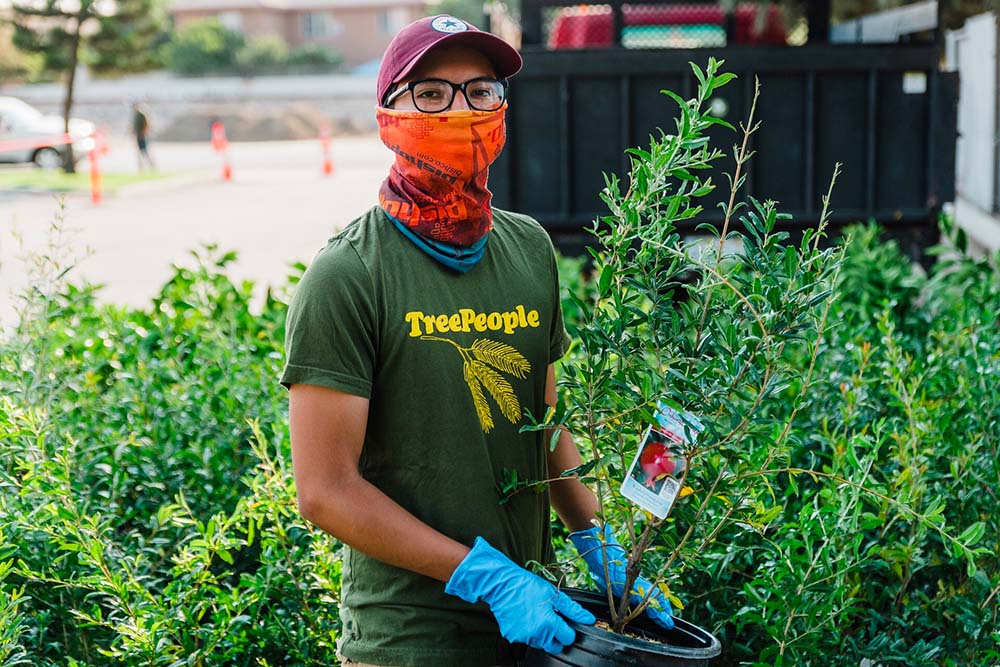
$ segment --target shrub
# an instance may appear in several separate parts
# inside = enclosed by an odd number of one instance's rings
[[[819,248],[823,230],[808,230],[800,243],[792,244],[776,224],[783,218],[772,201],[736,203],[748,154],[749,129],[738,154],[722,231],[706,226],[715,238],[703,246],[689,246],[677,228],[702,213],[701,200],[715,190],[711,180],[698,176],[723,154],[708,144],[707,129],[720,122],[701,107],[732,75],[718,72],[720,64],[711,59],[707,71],[694,70],[700,85],[694,99],[684,100],[669,92],[681,108],[675,133],[652,137],[648,148],[629,150],[631,163],[627,189],[611,174],[602,196],[610,212],[595,225],[597,293],[591,304],[579,304],[583,317],[573,332],[580,340],[576,355],[563,365],[564,411],[560,421],[579,437],[585,456],[578,474],[593,487],[601,504],[600,518],[619,530],[631,552],[626,567],[626,589],[644,565],[649,578],[680,606],[676,593],[688,569],[703,569],[715,559],[717,544],[751,543],[757,533],[783,513],[773,491],[783,477],[799,473],[790,467],[789,452],[797,442],[796,418],[812,385],[816,357],[823,341],[832,294],[831,283],[840,266],[840,252]],[[697,414],[706,426],[700,438],[684,445],[681,482],[686,490],[666,516],[654,517],[618,492],[659,403]],[[787,518],[802,523],[841,520],[843,536],[855,533],[857,503],[828,517],[820,503],[811,502],[813,513]],[[611,610],[612,625],[619,631],[642,609],[622,603]],[[726,252],[726,241],[735,242],[740,252]]]
[[[867,556],[847,583],[857,610],[840,621],[848,651],[886,665],[950,665],[993,664],[985,656],[997,653],[1000,527],[995,508],[1000,481],[1000,397],[995,389],[1000,371],[1000,275],[996,260],[966,257],[962,234],[945,218],[942,229],[945,242],[929,275],[906,260],[893,243],[882,243],[874,226],[854,229],[855,241],[837,289],[842,296],[831,314],[840,322],[819,365],[820,377],[804,427],[820,446],[814,452],[827,465],[859,465],[859,442],[866,442],[874,476],[879,477],[886,497],[908,504],[920,515],[932,517],[960,540],[954,544],[912,517],[896,513],[886,498],[876,503],[863,517],[861,534]],[[965,561],[965,543],[978,545],[975,568]]]
[[[696,561],[671,569],[670,588],[686,605],[681,614],[714,630],[724,642],[723,664],[856,666],[866,658],[879,665],[995,665],[1000,657],[1000,562],[1000,527],[995,508],[1000,479],[1000,395],[994,389],[1000,368],[1000,256],[978,260],[966,255],[962,235],[945,217],[940,258],[927,274],[872,224],[847,229],[844,256],[828,318],[831,324],[816,358],[815,379],[798,416],[787,455],[789,474],[775,478],[770,502],[743,509],[747,520],[708,543]],[[565,294],[591,294],[599,281],[582,279],[573,260],[561,272]],[[576,553],[562,546],[559,560],[571,561]],[[568,583],[585,581],[579,572],[569,572]],[[567,319],[571,331],[586,323]],[[800,355],[794,365],[804,367],[809,358]],[[566,309],[582,318],[587,308]],[[754,447],[745,452],[752,464]]]
[[[343,57],[336,52],[321,45],[313,44],[306,44],[290,51],[287,62],[290,68],[295,68],[305,70],[327,70],[339,68],[343,63]]]
[[[7,81],[34,81],[39,79],[43,69],[40,55],[24,53],[16,48],[12,41],[13,28],[9,25],[0,23],[0,79]]]
[[[23,597],[23,588],[16,588],[6,583],[14,564],[11,557],[17,549],[9,542],[4,533],[0,531],[0,666],[7,667],[28,664],[27,654],[22,643],[23,634],[27,631],[26,619],[20,608]],[[0,422],[5,421],[9,402],[0,399]],[[0,433],[6,430],[0,426]]]
[[[224,274],[236,256],[208,248],[196,254],[194,267],[179,267],[148,310],[98,305],[95,287],[63,285],[47,290],[48,280],[37,281],[29,300],[35,306],[0,345],[0,539],[0,639],[10,666],[27,654],[35,665],[189,664],[219,665],[333,665],[340,569],[336,542],[299,519],[290,474],[284,391],[277,386],[285,304],[269,292],[259,313],[251,313],[252,283],[233,284]]]
[[[996,645],[998,581],[996,527],[990,511],[1000,479],[997,462],[1000,410],[992,376],[1000,371],[999,296],[996,266],[951,253],[928,279],[870,230],[853,230],[859,240],[823,250],[822,225],[795,243],[776,227],[781,217],[774,202],[737,202],[753,119],[746,122],[721,230],[701,226],[716,239],[707,247],[690,248],[677,228],[701,213],[698,201],[714,189],[704,172],[718,156],[702,133],[714,120],[700,106],[729,79],[712,59],[706,71],[694,68],[699,90],[691,101],[674,96],[681,110],[675,133],[652,137],[649,148],[633,149],[627,189],[611,174],[602,197],[610,210],[595,226],[595,295],[570,310],[578,346],[562,366],[563,405],[541,426],[566,425],[577,436],[585,462],[573,472],[594,488],[601,502],[601,518],[617,529],[628,551],[626,587],[641,570],[680,607],[724,636],[728,662],[759,665],[856,665],[865,657],[884,665],[975,664]],[[618,492],[660,401],[701,417],[706,429],[685,448],[683,492],[664,521],[640,509]],[[611,609],[612,624],[619,630],[642,609],[622,603]],[[726,253],[724,241],[734,241],[741,251]]]
[[[276,35],[263,35],[249,38],[244,46],[236,53],[235,64],[238,70],[245,75],[253,74],[257,72],[271,72],[285,67],[288,61],[289,54],[287,45],[281,37]]]
[[[168,68],[177,73],[184,75],[198,75],[232,69],[236,64],[236,55],[246,42],[241,34],[226,27],[216,18],[195,20],[178,30],[167,45],[165,58]]]
[[[580,259],[563,259],[560,269],[568,328],[578,336],[561,372],[571,393],[554,417],[576,424],[587,458],[595,441],[607,447],[606,470],[621,471],[662,396],[703,415],[711,426],[687,483],[692,490],[653,537],[644,563],[685,605],[681,613],[722,636],[727,664],[855,667],[865,658],[883,666],[994,665],[1000,661],[1000,515],[995,511],[1000,478],[1000,256],[979,260],[965,256],[963,235],[945,218],[938,261],[927,274],[870,226],[852,228],[844,245],[822,251],[815,235],[795,244],[774,228],[779,215],[773,202],[752,202],[743,212],[743,254],[692,251],[664,214],[691,216],[706,188],[693,179],[659,180],[662,167],[683,158],[691,168],[710,155],[701,139],[674,136],[632,153],[636,170],[624,194],[611,178],[605,197],[633,231],[608,238],[591,276]],[[97,287],[64,282],[72,263],[56,251],[70,244],[55,227],[54,249],[40,258],[16,328],[0,333],[0,666],[334,665],[340,573],[338,543],[299,518],[290,481],[286,397],[277,384],[287,295],[304,266],[255,306],[253,285],[226,276],[235,256],[207,246],[175,272],[146,309],[99,304]],[[612,497],[604,512],[634,542],[652,518]],[[645,204],[666,192],[673,198],[666,208]],[[579,410],[583,400],[597,406],[597,420]],[[689,129],[705,119],[690,113],[679,121]],[[764,331],[783,346],[765,347]]]

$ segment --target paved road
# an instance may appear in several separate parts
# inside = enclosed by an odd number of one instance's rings
[[[340,138],[333,143],[334,176],[325,178],[321,173],[322,158],[318,142],[272,142],[234,145],[231,150],[234,178],[230,183],[220,180],[220,159],[203,144],[160,144],[152,147],[160,170],[183,174],[180,178],[134,186],[94,207],[84,195],[66,199],[65,226],[70,232],[63,248],[83,258],[70,276],[107,285],[101,292],[105,301],[144,306],[171,274],[171,265],[190,263],[189,251],[204,243],[216,243],[224,250],[236,250],[240,255],[231,272],[235,278],[258,281],[260,294],[265,285],[283,284],[291,262],[309,261],[330,235],[375,203],[376,191],[391,162],[391,155],[375,136]],[[27,270],[24,250],[36,255],[45,252],[49,227],[59,207],[52,195],[16,195],[0,193],[0,325],[10,325],[14,316],[12,293],[24,288]],[[109,170],[134,170],[134,155],[127,143],[116,141],[106,161]],[[13,236],[23,236],[23,250]]]

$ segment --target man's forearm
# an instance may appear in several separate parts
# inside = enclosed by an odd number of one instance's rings
[[[599,500],[585,485],[575,478],[562,478],[549,484],[551,504],[560,518],[569,530],[573,532],[590,529],[600,508]],[[579,451],[568,429],[560,427],[560,432],[558,440],[554,449],[546,451],[548,474],[549,478],[559,478],[564,471],[580,466],[582,461]],[[545,393],[545,401],[547,405],[554,408],[557,404],[557,391],[554,365],[550,364],[547,370]],[[545,443],[551,442],[552,431],[547,429],[544,433]]]
[[[587,530],[593,526],[593,521],[599,510],[599,502],[591,490],[576,478],[563,478],[550,483],[550,492],[551,504],[562,521],[570,531]],[[562,429],[556,448],[548,453],[549,478],[557,478],[566,470],[578,467],[582,461],[572,437],[567,430]]]
[[[446,582],[459,564],[469,552],[469,548],[435,530],[412,515],[381,491],[360,476],[350,481],[338,484],[337,488],[301,508],[303,516],[322,529],[351,547],[382,562]]]
[[[578,480],[570,478],[556,482],[551,486],[551,504],[562,521],[571,532],[586,530],[593,527],[593,521],[599,512],[599,505],[593,492]]]

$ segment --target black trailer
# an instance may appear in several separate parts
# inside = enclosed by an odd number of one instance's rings
[[[703,67],[710,56],[726,60],[724,69],[740,77],[719,91],[711,107],[734,126],[747,116],[756,76],[762,89],[755,117],[763,123],[751,146],[759,151],[749,166],[744,194],[779,201],[779,209],[794,216],[786,226],[792,230],[817,223],[835,162],[844,164],[831,202],[833,227],[866,220],[878,220],[915,256],[937,239],[937,219],[943,203],[954,200],[958,74],[940,71],[942,49],[939,28],[926,39],[891,43],[829,43],[830,2],[808,2],[804,10],[810,38],[804,46],[738,44],[711,48],[627,48],[622,45],[629,10],[650,5],[625,5],[620,0],[610,3],[611,44],[600,48],[557,49],[545,44],[542,26],[570,0],[522,0],[522,71],[511,83],[507,149],[490,172],[495,205],[530,214],[538,219],[565,251],[575,251],[588,236],[582,231],[606,211],[598,195],[604,184],[602,172],[627,173],[626,148],[648,143],[650,133],[673,130],[677,104],[659,92],[666,88],[690,98],[696,84],[688,63],[692,61]],[[721,212],[711,205],[729,195],[722,171],[732,171],[732,160],[721,161],[712,179],[719,187],[698,222],[721,222]],[[715,125],[710,133],[714,145],[728,151],[739,137]],[[724,29],[732,35],[731,19]]]

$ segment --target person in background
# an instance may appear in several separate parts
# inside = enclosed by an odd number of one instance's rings
[[[624,551],[607,525],[597,521],[598,500],[582,482],[570,476],[537,493],[517,493],[502,504],[499,486],[511,471],[524,480],[555,478],[582,462],[574,441],[564,430],[552,449],[549,434],[522,430],[529,413],[540,419],[557,398],[553,363],[567,352],[554,250],[546,232],[530,217],[492,208],[487,171],[504,147],[508,81],[521,67],[521,56],[504,41],[452,16],[440,15],[419,20],[404,28],[388,46],[379,70],[376,113],[381,139],[396,157],[374,207],[332,238],[303,275],[289,308],[282,384],[289,388],[289,419],[296,491],[301,515],[344,543],[339,650],[346,664],[409,667],[481,667],[517,664],[526,645],[557,654],[576,637],[570,623],[593,624],[594,616],[526,566],[553,561],[549,507],[555,508],[600,586],[623,579]],[[669,604],[659,595],[649,613],[666,627],[672,626]],[[548,100],[524,100],[528,104],[557,113]]]
[[[151,171],[155,171],[155,165],[149,153],[148,146],[150,127],[149,117],[147,113],[139,102],[137,101],[132,103],[132,130],[137,143],[138,155],[138,166],[141,173],[146,165]]]

